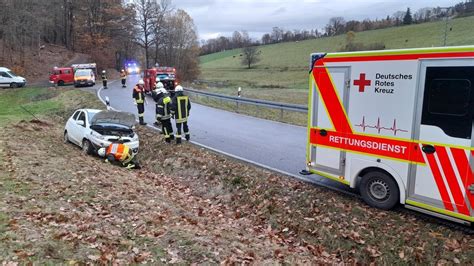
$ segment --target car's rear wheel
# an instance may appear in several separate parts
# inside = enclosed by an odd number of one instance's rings
[[[373,207],[386,210],[390,210],[398,204],[399,200],[399,189],[397,184],[395,180],[388,174],[381,171],[371,171],[363,176],[360,185],[360,192],[363,199],[367,204]]]
[[[65,130],[64,135],[63,141],[65,144],[70,143],[70,142],[67,131],[66,132]]]
[[[91,142],[88,140],[83,140],[82,145],[82,150],[83,154],[87,155],[91,155],[93,150],[93,148]]]
[[[18,84],[16,83],[11,83],[10,86],[12,88],[17,88],[18,86]]]
[[[60,80],[59,82],[58,80],[58,85],[60,86],[64,86],[64,81]]]

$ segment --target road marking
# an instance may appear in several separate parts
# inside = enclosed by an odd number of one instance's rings
[[[347,195],[359,197],[359,195],[348,191],[331,186],[325,184],[319,181],[307,178],[281,170],[275,168],[264,164],[232,154],[194,141],[188,141],[195,145],[215,152],[226,156],[232,158],[254,165],[259,167],[265,169],[291,177],[295,178],[301,181],[316,185],[330,189]],[[105,106],[106,102],[102,98],[100,94],[103,88],[100,88],[97,92],[98,97]],[[149,124],[146,126],[161,133],[161,130],[153,125]],[[119,111],[111,106],[109,107],[115,111]]]

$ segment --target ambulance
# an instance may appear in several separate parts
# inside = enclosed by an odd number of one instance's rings
[[[401,204],[408,208],[464,224],[471,224],[474,220],[473,133],[474,119],[474,46],[336,53],[315,53],[311,55],[309,81],[308,137],[306,163],[306,172],[320,175],[358,189],[364,201],[370,206],[387,210]]]

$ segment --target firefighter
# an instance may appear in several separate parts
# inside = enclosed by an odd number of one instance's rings
[[[106,148],[103,147],[98,150],[98,155],[101,157],[106,158],[105,161],[112,164],[122,166],[128,169],[140,169],[140,166],[138,162],[135,158],[135,156],[130,148],[126,145],[119,143],[112,143]]]
[[[137,85],[134,87],[132,96],[134,100],[135,105],[136,105],[138,110],[139,124],[142,125],[147,125],[144,121],[144,116],[146,99],[145,96],[144,83],[143,79],[140,79]]]
[[[156,89],[160,87],[164,88],[164,86],[159,77],[156,77],[155,88]]]
[[[127,75],[124,69],[122,69],[120,74],[122,86],[122,88],[126,88],[126,81]]]
[[[107,89],[107,79],[106,70],[103,70],[102,72],[101,79],[102,77],[103,87],[105,89]]]
[[[171,122],[171,99],[168,92],[164,88],[162,82],[158,83],[158,84],[154,94],[154,98],[156,102],[156,120],[161,123],[162,127],[162,132],[165,137],[165,142],[170,143],[174,138],[173,130]]]
[[[181,134],[183,129],[185,137],[188,142],[190,139],[190,135],[188,126],[187,121],[189,116],[189,112],[191,108],[191,104],[187,95],[184,95],[183,88],[180,84],[175,89],[175,94],[172,100],[172,106],[171,106],[174,117],[176,124],[176,128],[177,132],[176,137],[176,144],[181,144]]]

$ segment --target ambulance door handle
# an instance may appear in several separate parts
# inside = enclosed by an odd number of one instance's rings
[[[326,130],[322,129],[321,129],[319,133],[320,133],[321,136],[327,136],[327,134],[328,134]]]
[[[436,148],[434,146],[430,145],[423,145],[422,150],[424,153],[428,154],[432,154],[436,152]]]

